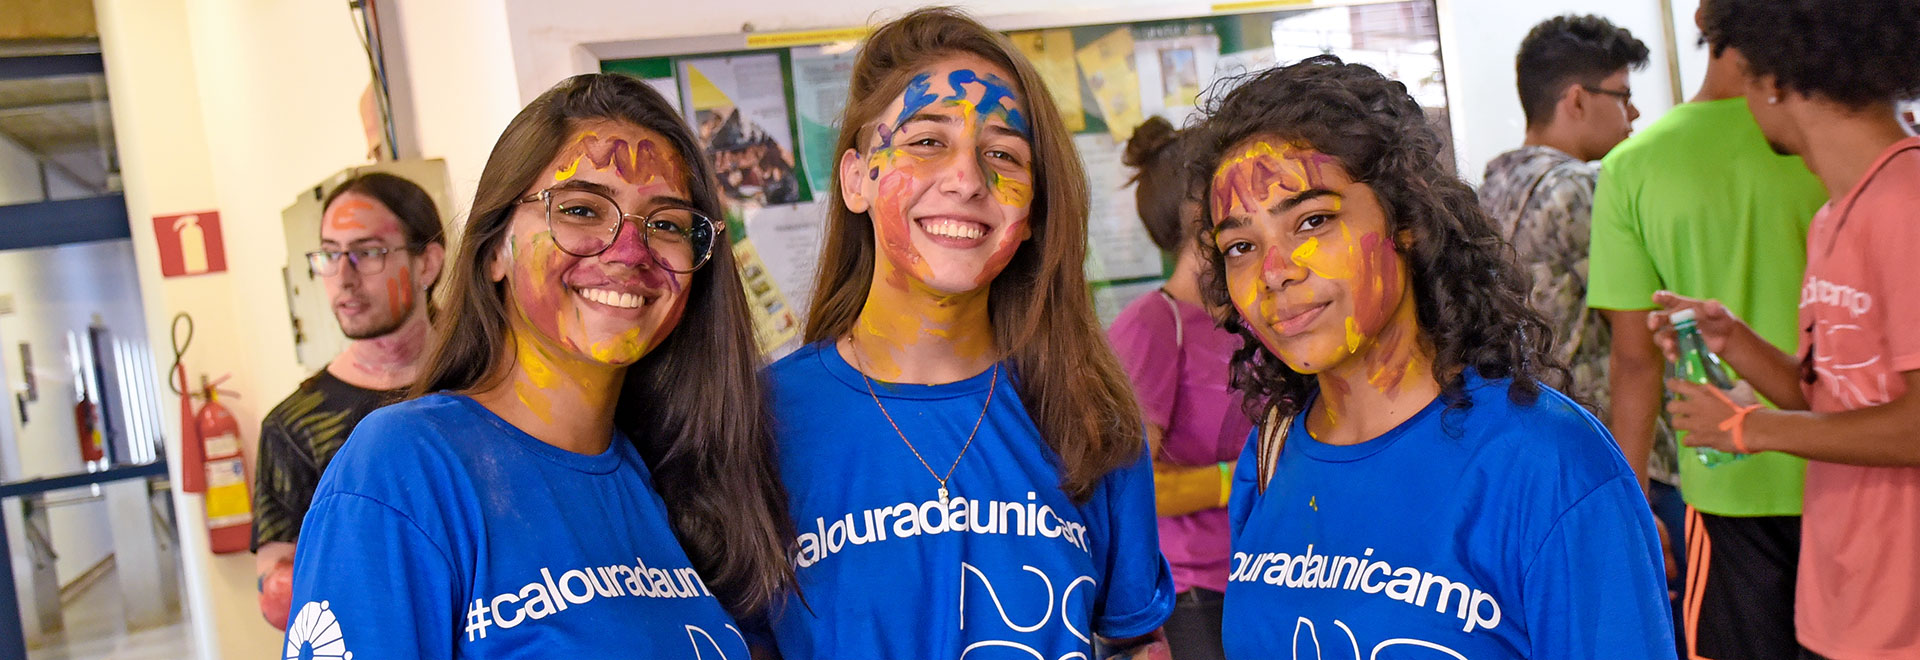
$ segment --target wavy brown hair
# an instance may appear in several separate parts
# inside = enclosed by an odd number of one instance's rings
[[[1210,99],[1207,118],[1189,139],[1190,174],[1197,181],[1209,181],[1228,149],[1254,136],[1272,136],[1287,142],[1304,144],[1335,159],[1356,181],[1369,185],[1383,206],[1390,235],[1410,237],[1395,241],[1396,250],[1408,264],[1419,326],[1435,351],[1433,370],[1449,408],[1468,407],[1463,375],[1470,368],[1486,378],[1512,378],[1511,396],[1516,403],[1529,404],[1539,393],[1542,379],[1564,383],[1567,370],[1553,359],[1551,328],[1526,302],[1528,281],[1496,225],[1478,203],[1475,190],[1446,169],[1440,136],[1403,85],[1364,65],[1344,63],[1336,56],[1320,55],[1296,64],[1243,77],[1223,98]],[[1283,416],[1298,413],[1317,386],[1313,376],[1296,372],[1263,347],[1231,303],[1225,283],[1225,259],[1206,231],[1196,234],[1209,265],[1201,287],[1209,303],[1227,309],[1226,327],[1242,336],[1244,346],[1233,355],[1232,385],[1246,393],[1247,413],[1257,422],[1273,407]],[[1212,204],[1202,204],[1202,227],[1213,226]]]
[[[682,548],[715,594],[738,617],[757,613],[794,580],[786,552],[795,537],[774,456],[771,427],[745,293],[730,249],[718,247],[705,267],[693,274],[683,318],[665,340],[625,371],[614,423],[634,443],[647,464]],[[507,288],[488,277],[488,261],[499,254],[518,201],[544,172],[578,125],[608,119],[648,129],[665,137],[686,164],[692,205],[710,217],[723,217],[710,165],[692,134],[665,99],[641,81],[616,74],[585,74],[566,79],[530,103],[508,124],[486,162],[448,284],[447,323],[440,324],[414,396],[442,390],[470,392],[496,385],[508,375],[514,355],[506,305]]]
[[[1144,445],[1142,420],[1129,385],[1099,326],[1084,273],[1089,199],[1082,166],[1060,114],[1032,65],[1002,36],[986,28],[955,8],[937,7],[918,9],[877,29],[865,43],[855,66],[835,154],[861,149],[860,138],[904,90],[911,77],[947,57],[972,54],[1007,70],[1014,78],[1032,128],[1035,178],[1030,237],[990,285],[989,308],[996,350],[1011,360],[1017,391],[1045,441],[1062,460],[1062,489],[1078,502],[1087,500],[1101,476],[1141,459]],[[867,299],[876,261],[874,229],[868,214],[851,212],[837,195],[829,210],[824,247],[805,335],[808,342],[836,339],[850,332]],[[841,170],[834,168],[832,191],[841,191]]]

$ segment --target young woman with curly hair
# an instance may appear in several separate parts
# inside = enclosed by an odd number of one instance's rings
[[[1006,39],[949,7],[917,10],[874,30],[855,64],[837,149],[839,158],[820,274],[806,334],[811,343],[769,368],[782,473],[800,532],[794,556],[800,589],[771,616],[773,639],[786,660],[828,658],[1094,657],[1094,636],[1142,648],[1173,609],[1173,580],[1156,544],[1152,478],[1140,416],[1123,372],[1101,335],[1084,278],[1088,194],[1069,132],[1034,69]]]
[[[1677,398],[1668,408],[1686,444],[1741,453],[1779,452],[1807,459],[1793,615],[1802,658],[1920,658],[1920,444],[1913,429],[1920,424],[1920,287],[1916,287],[1913,254],[1920,249],[1920,139],[1896,116],[1894,103],[1920,95],[1920,60],[1912,51],[1920,39],[1920,3],[1913,0],[1711,0],[1702,9],[1702,34],[1716,53],[1729,49],[1742,53],[1746,104],[1774,151],[1800,156],[1825,186],[1831,200],[1814,215],[1808,233],[1806,270],[1798,301],[1798,355],[1789,355],[1768,343],[1718,301],[1699,301],[1661,291],[1653,299],[1667,310],[1649,317],[1671,351],[1667,312],[1691,309],[1709,346],[1778,409],[1761,408],[1755,401],[1688,383],[1669,383]]]
[[[1323,56],[1258,74],[1214,103],[1193,144],[1193,173],[1208,183],[1201,240],[1212,266],[1207,295],[1232,310],[1227,321],[1247,342],[1235,359],[1234,380],[1261,422],[1239,462],[1230,512],[1233,542],[1223,637],[1230,658],[1378,656],[1422,648],[1470,658],[1671,658],[1674,650],[1654,523],[1634,476],[1602,425],[1568,397],[1540,383],[1554,370],[1546,325],[1524,300],[1525,279],[1469,186],[1446,171],[1437,135],[1403,85],[1362,66]]]

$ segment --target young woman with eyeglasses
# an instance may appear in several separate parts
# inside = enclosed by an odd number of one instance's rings
[[[806,334],[810,344],[770,368],[783,474],[800,532],[795,553],[799,590],[771,613],[772,639],[786,660],[832,658],[1093,657],[1096,635],[1123,647],[1145,647],[1173,607],[1173,581],[1157,547],[1152,482],[1140,414],[1121,368],[1103,338],[1084,280],[1088,189],[1067,129],[1033,68],[1004,38],[953,9],[916,10],[872,33],[854,66],[820,276]]]
[[[509,124],[488,159],[452,272],[445,313],[415,399],[377,411],[360,424],[321,480],[298,550],[287,657],[435,658],[574,657],[748,657],[734,617],[754,614],[785,589],[792,573],[783,554],[794,534],[778,511],[786,500],[776,478],[744,293],[725,241],[713,179],[691,133],[662,97],[636,79],[593,73],[568,79],[536,99]]]

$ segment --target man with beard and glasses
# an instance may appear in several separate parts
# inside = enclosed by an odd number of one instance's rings
[[[321,249],[307,253],[309,266],[324,283],[330,306],[349,344],[329,365],[306,380],[264,418],[258,444],[251,546],[256,554],[261,613],[277,628],[284,628],[289,614],[295,544],[316,487],[328,463],[363,416],[397,399],[417,377],[430,334],[430,292],[440,276],[445,247],[444,232],[434,200],[416,184],[392,174],[366,173],[354,177],[334,188],[326,197],[320,231]]]

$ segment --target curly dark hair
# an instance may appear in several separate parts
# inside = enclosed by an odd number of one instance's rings
[[[1623,69],[1639,69],[1647,64],[1650,52],[1647,46],[1628,31],[1599,16],[1568,14],[1551,18],[1536,25],[1522,41],[1515,59],[1517,87],[1528,126],[1544,126],[1552,120],[1555,106],[1568,86],[1574,84],[1597,85],[1605,78]]]
[[[1920,57],[1913,52],[1920,40],[1920,0],[1709,0],[1703,8],[1703,36],[1716,56],[1732,47],[1746,58],[1751,76],[1775,75],[1779,87],[1856,108],[1920,97]]]
[[[1418,322],[1434,350],[1434,373],[1449,408],[1462,409],[1470,405],[1464,389],[1464,371],[1471,368],[1485,378],[1512,378],[1511,398],[1526,406],[1538,396],[1543,379],[1564,384],[1568,371],[1551,356],[1552,336],[1546,321],[1528,305],[1525,294],[1529,282],[1494,223],[1477,202],[1475,190],[1449,172],[1441,157],[1442,141],[1404,85],[1364,65],[1343,63],[1338,57],[1323,54],[1292,65],[1242,77],[1226,96],[1209,99],[1206,118],[1187,142],[1190,176],[1208,181],[1229,149],[1259,135],[1308,146],[1335,159],[1356,181],[1370,185],[1384,210],[1390,235],[1408,237],[1394,243],[1409,266]],[[1232,305],[1226,288],[1224,256],[1203,231],[1194,235],[1208,261],[1201,289],[1210,304],[1227,309],[1224,327],[1242,336],[1244,344],[1233,356],[1232,385],[1246,394],[1246,413],[1258,422],[1271,407],[1284,416],[1299,412],[1316,386],[1314,377],[1294,371],[1262,345]],[[1201,228],[1214,225],[1212,204],[1203,204]]]

